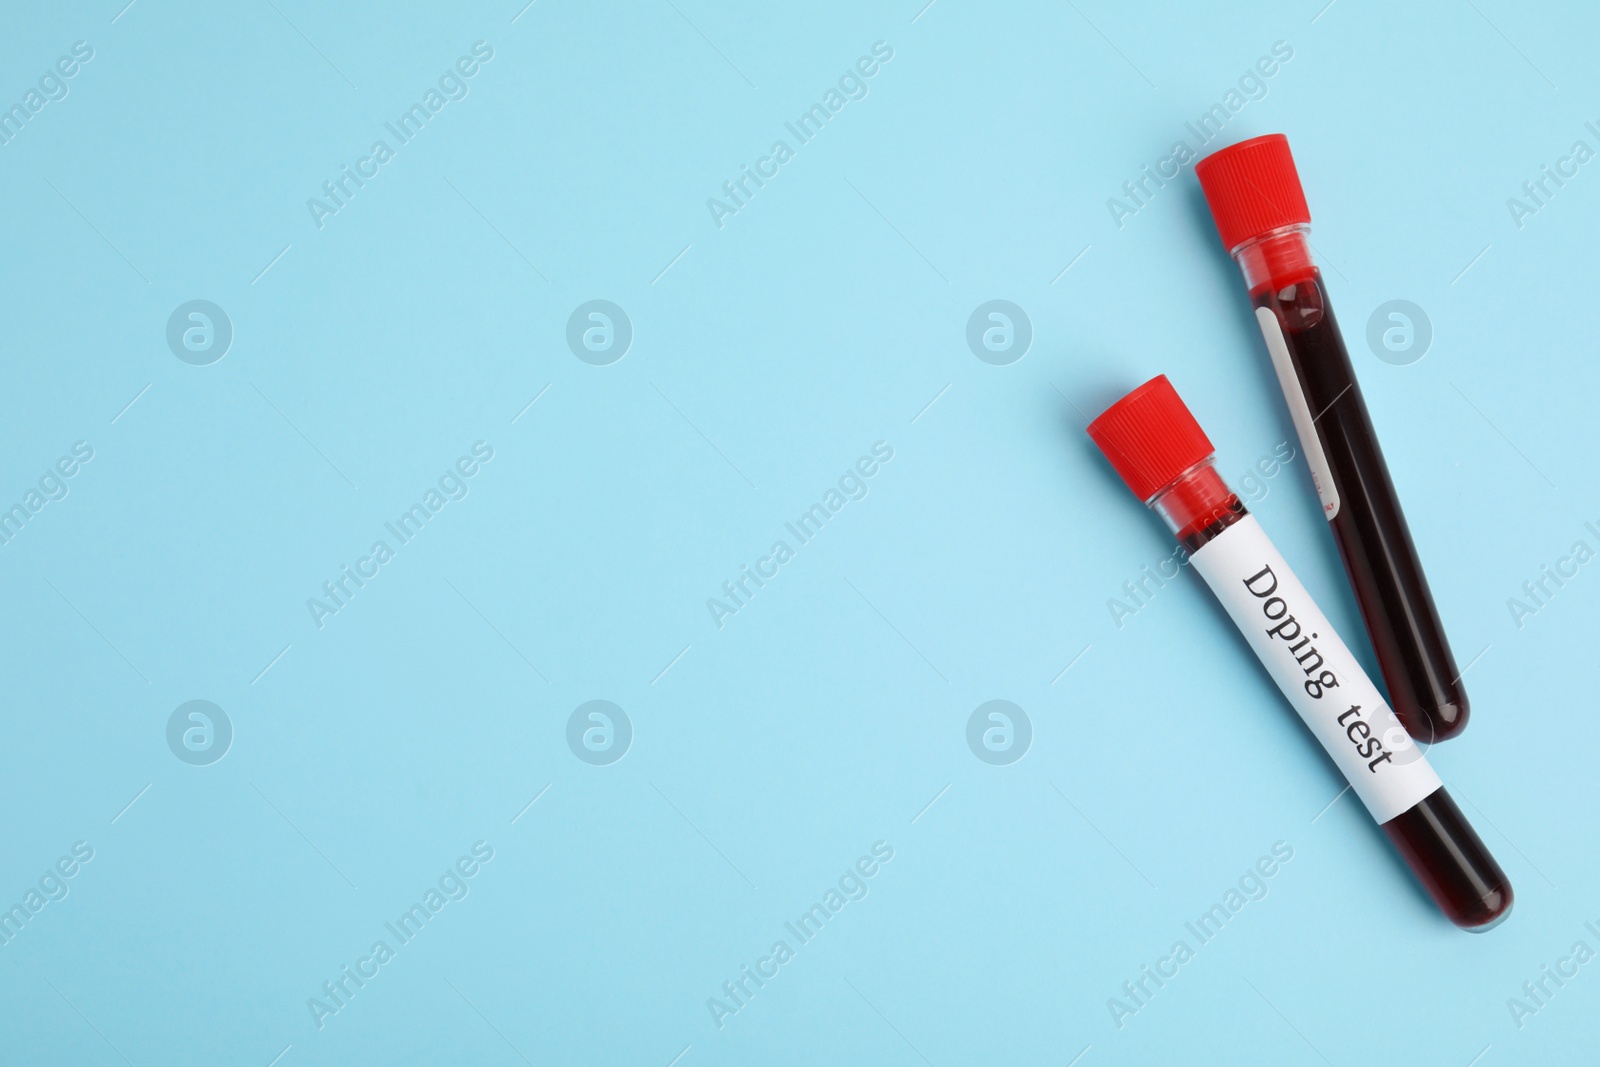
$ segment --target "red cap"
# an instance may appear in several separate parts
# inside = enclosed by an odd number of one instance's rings
[[[1230,251],[1247,241],[1284,226],[1309,223],[1311,217],[1285,135],[1270,134],[1240,142],[1200,160],[1194,167],[1225,248]]]
[[[1140,501],[1147,502],[1182,473],[1213,454],[1214,447],[1164,374],[1134,389],[1088,425],[1087,432]]]

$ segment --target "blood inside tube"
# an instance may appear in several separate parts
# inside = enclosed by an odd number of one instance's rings
[[[1456,925],[1479,933],[1508,918],[1514,897],[1509,881],[1446,790],[1442,787],[1415,806],[1381,826],[1437,906]]]
[[[1329,524],[1351,581],[1396,714],[1419,741],[1432,742],[1457,733],[1465,724],[1469,706],[1450,651],[1437,627],[1423,624],[1410,606],[1424,604],[1437,614],[1402,512],[1318,270],[1301,254],[1270,251],[1280,242],[1262,241],[1267,263],[1278,268],[1251,293],[1255,307],[1270,309],[1277,321],[1317,431],[1338,502]],[[1285,247],[1306,247],[1299,240],[1281,242]]]

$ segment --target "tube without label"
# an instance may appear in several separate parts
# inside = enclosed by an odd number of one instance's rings
[[[1193,568],[1202,575],[1276,683],[1442,911],[1457,925],[1474,930],[1487,929],[1508,915],[1514,898],[1507,878],[1449,796],[1420,749],[1256,521],[1213,468],[1213,446],[1164,375],[1134,390],[1092,422],[1087,430],[1135,495],[1156,510],[1188,551]]]
[[[1241,268],[1266,345],[1397,714],[1412,736],[1429,743],[1455,737],[1466,727],[1470,707],[1328,298],[1322,276],[1312,260],[1308,236],[1310,216],[1286,138],[1277,133],[1232,145],[1199,162],[1195,168],[1224,244]]]

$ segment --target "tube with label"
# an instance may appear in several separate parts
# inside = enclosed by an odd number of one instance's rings
[[[1491,928],[1509,914],[1514,895],[1505,875],[1444,788],[1422,752],[1258,524],[1214,470],[1212,444],[1164,375],[1130,392],[1091,423],[1087,431],[1135,495],[1159,513],[1188,552],[1194,569],[1206,580],[1273,679],[1445,915],[1457,925],[1474,931]]]
[[[1319,272],[1312,260],[1308,239],[1310,215],[1285,136],[1273,134],[1241,142],[1201,160],[1195,168],[1224,244],[1242,270],[1271,359],[1398,717],[1413,737],[1429,744],[1456,736],[1466,727],[1470,707]]]

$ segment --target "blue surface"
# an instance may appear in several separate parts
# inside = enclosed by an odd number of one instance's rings
[[[1595,10],[1578,4],[1113,4],[829,3],[801,8],[673,2],[400,4],[97,2],[10,12],[0,36],[0,102],[20,102],[79,40],[90,49],[0,148],[5,391],[0,403],[0,503],[27,516],[0,552],[7,732],[0,901],[25,908],[0,955],[4,1063],[142,1064],[549,1063],[719,1064],[1586,1063],[1600,1035],[1600,964],[1533,1001],[1522,988],[1584,943],[1600,951],[1593,672],[1600,566],[1586,565],[1530,616],[1507,604],[1581,540],[1600,550],[1592,290],[1600,163],[1587,162],[1533,213],[1506,203],[1593,133]],[[1233,267],[1219,249],[1189,168],[1130,214],[1109,206],[1274,49],[1293,53],[1245,88],[1211,147],[1268,131],[1289,133],[1315,215],[1314,241],[1475,708],[1471,729],[1431,757],[1517,886],[1512,920],[1481,938],[1458,933],[1431,910],[1341,782],[1189,572],[1116,626],[1107,602],[1172,551],[1159,522],[1128,497],[1082,434],[1085,417],[1153,373],[1168,372],[1218,444],[1221,470],[1239,480],[1293,433]],[[1249,485],[1254,511],[1371,664],[1300,459]],[[1369,315],[1392,299],[1420,305],[1434,336],[1421,360],[1380,359],[1364,342]],[[969,717],[988,700],[1014,701],[1032,726],[1023,759],[988,763],[968,745]],[[969,316],[992,299],[1020,306],[1032,333],[1021,359],[979,358],[966,340]],[[1194,956],[1119,1027],[1108,1002],[1183,939]],[[1185,927],[1242,883],[1239,911],[1203,946]],[[834,88],[838,109],[804,142],[786,128]],[[835,489],[838,508],[805,543],[786,528]],[[721,591],[749,566],[770,576],[738,606]],[[427,124],[403,141],[386,127],[420,102]],[[787,928],[816,903],[830,917],[806,939]],[[404,540],[387,527],[420,503],[427,524]],[[774,175],[729,203],[743,166]]]

